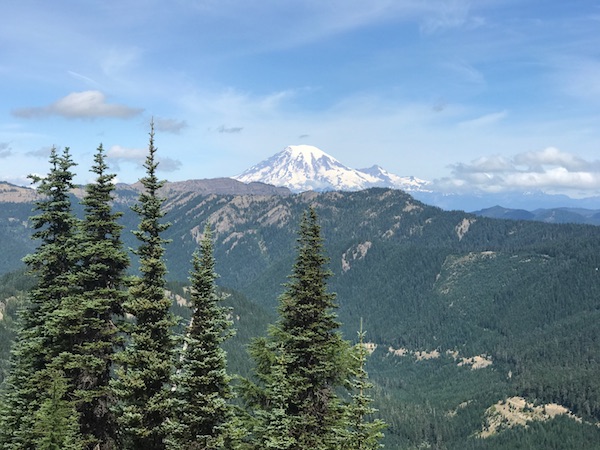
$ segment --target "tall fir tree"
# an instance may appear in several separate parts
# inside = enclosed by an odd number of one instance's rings
[[[227,317],[229,309],[219,305],[221,298],[217,295],[215,282],[216,278],[211,228],[206,224],[199,251],[194,252],[192,263],[193,267],[190,279],[191,283],[191,299],[192,317],[185,337],[177,375],[174,380],[174,392],[175,400],[172,432],[171,437],[171,448],[186,450],[199,449],[214,450],[224,448],[225,443],[229,441],[228,427],[233,414],[232,406],[229,402],[232,397],[231,378],[226,371],[226,354],[222,347],[223,342],[232,334],[231,327],[232,323]]]
[[[302,217],[297,247],[298,255],[284,293],[279,300],[279,319],[277,324],[270,328],[268,338],[255,341],[251,348],[251,353],[256,363],[257,384],[247,383],[244,388],[245,396],[254,415],[253,436],[256,448],[307,449],[334,449],[342,445],[338,431],[344,419],[344,405],[337,391],[343,387],[349,368],[349,344],[341,338],[335,311],[335,295],[327,291],[327,280],[332,274],[326,267],[328,259],[324,254],[321,230],[315,210],[311,207]]]
[[[57,360],[58,367],[63,368],[70,381],[70,393],[77,404],[81,433],[85,436],[88,449],[110,450],[116,448],[116,425],[113,412],[115,400],[109,384],[116,350],[121,339],[114,320],[123,315],[123,305],[127,295],[124,289],[124,275],[130,261],[121,241],[122,226],[117,223],[120,213],[113,213],[111,205],[115,175],[107,173],[104,148],[100,145],[95,156],[95,162],[91,170],[96,176],[95,181],[87,185],[82,203],[85,212],[78,241],[78,250],[80,257],[79,268],[72,278],[71,284],[76,287],[70,295],[63,297],[58,308],[51,314],[48,330],[61,350]]]
[[[62,299],[72,294],[72,282],[79,258],[77,251],[77,239],[78,221],[72,211],[70,192],[74,188],[71,168],[75,165],[67,148],[60,154],[54,147],[49,155],[50,171],[46,177],[31,176],[33,183],[38,184],[37,191],[40,197],[35,206],[37,213],[30,218],[34,230],[33,239],[39,240],[40,244],[34,253],[27,256],[24,261],[35,276],[38,284],[31,290],[29,306],[20,316],[20,327],[12,353],[11,370],[4,387],[0,423],[0,447],[6,449],[35,449],[34,425],[36,413],[44,402],[47,391],[39,389],[52,363],[61,350],[52,333],[48,333],[48,325],[54,312],[60,305]]]
[[[145,190],[140,194],[138,203],[132,208],[140,218],[139,228],[133,232],[141,243],[135,253],[139,256],[141,275],[134,280],[130,289],[130,297],[125,306],[125,311],[133,316],[134,322],[128,331],[129,344],[119,357],[118,380],[113,384],[119,399],[119,423],[122,428],[124,448],[131,449],[158,450],[166,448],[167,419],[172,416],[171,387],[170,383],[173,366],[174,341],[172,329],[176,322],[170,311],[171,301],[165,294],[166,265],[164,259],[164,245],[167,241],[160,236],[170,225],[160,221],[164,214],[162,207],[164,199],[159,196],[159,189],[164,185],[164,181],[159,181],[156,175],[157,166],[153,124],[151,124],[149,151],[145,164],[146,176],[140,180]]]

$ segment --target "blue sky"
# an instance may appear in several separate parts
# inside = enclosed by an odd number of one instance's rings
[[[69,146],[78,164],[79,182],[87,181],[93,151],[102,142],[120,181],[134,182],[143,174],[140,165],[146,152],[150,117],[154,117],[163,178],[171,180],[233,176],[291,144],[313,144],[354,169],[378,164],[393,173],[434,181],[438,189],[497,192],[507,190],[542,190],[586,197],[600,192],[600,1],[465,0],[296,0],[142,0],[43,0],[2,1],[0,36],[0,179],[23,184],[28,173],[46,173],[48,148]]]

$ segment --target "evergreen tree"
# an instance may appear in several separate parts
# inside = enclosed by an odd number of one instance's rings
[[[270,328],[268,338],[255,341],[250,350],[255,361],[258,384],[246,383],[243,390],[255,418],[253,438],[257,448],[316,449],[333,449],[342,445],[337,431],[342,426],[344,408],[337,390],[343,386],[349,367],[349,346],[340,336],[335,311],[335,295],[327,292],[327,280],[332,273],[324,267],[328,261],[323,251],[323,241],[315,210],[311,207],[302,217],[297,247],[298,255],[284,293],[279,300],[279,322]]]
[[[116,423],[113,415],[114,399],[109,384],[115,351],[120,340],[114,320],[118,316],[122,316],[126,293],[123,289],[125,271],[128,266],[128,256],[124,250],[120,237],[122,226],[117,223],[120,213],[113,213],[111,205],[115,174],[108,174],[103,147],[100,145],[95,156],[95,163],[91,170],[96,176],[95,182],[88,184],[82,203],[85,209],[85,217],[81,224],[78,250],[81,259],[79,268],[72,278],[72,285],[77,286],[72,294],[63,298],[59,306],[51,315],[48,329],[61,351],[57,363],[64,368],[70,383],[80,416],[80,427],[90,449],[108,450],[116,448]]]
[[[81,450],[85,447],[79,432],[78,414],[73,403],[65,399],[68,390],[68,383],[62,371],[55,369],[48,369],[47,374],[48,380],[45,389],[47,393],[46,399],[42,403],[39,410],[35,412],[34,441],[36,450]]]
[[[159,181],[156,175],[158,163],[155,158],[154,127],[152,123],[150,132],[149,151],[145,164],[146,176],[140,180],[145,189],[139,196],[139,202],[132,209],[141,217],[138,229],[133,232],[141,243],[136,252],[139,257],[141,275],[134,280],[130,290],[130,297],[124,309],[133,316],[134,322],[128,332],[129,342],[127,348],[119,356],[120,367],[115,385],[115,391],[120,399],[119,421],[122,427],[125,448],[151,450],[165,449],[166,421],[171,415],[170,379],[173,368],[174,339],[172,335],[172,328],[176,323],[170,311],[171,301],[165,294],[165,284],[166,266],[164,260],[164,245],[167,241],[160,236],[170,225],[159,221],[164,215],[161,209],[164,199],[159,196],[159,190],[165,181]]]
[[[259,408],[256,412],[256,419],[254,427],[254,439],[261,444],[253,448],[260,448],[278,450],[286,450],[298,448],[298,443],[293,431],[299,425],[299,416],[288,415],[288,394],[291,388],[290,383],[292,380],[285,376],[286,360],[286,355],[282,351],[278,356],[271,368],[269,376],[270,385],[269,401],[270,403],[268,408]]]
[[[35,252],[23,259],[37,279],[37,285],[31,290],[29,307],[20,315],[20,327],[12,353],[11,372],[5,381],[0,420],[0,445],[5,449],[27,449],[34,448],[33,426],[36,412],[44,401],[44,392],[38,389],[50,364],[61,350],[48,330],[48,324],[53,313],[59,306],[63,298],[71,294],[72,277],[77,265],[78,258],[76,245],[78,222],[72,211],[69,193],[74,186],[71,169],[74,165],[68,147],[60,154],[53,147],[49,160],[51,168],[46,178],[31,176],[33,182],[38,184],[37,191],[40,197],[35,206],[36,214],[30,218],[35,231],[32,238],[39,240],[40,244]]]
[[[351,450],[374,450],[382,447],[380,442],[383,437],[382,431],[386,425],[382,420],[378,419],[372,421],[368,421],[369,417],[377,411],[371,406],[372,400],[367,391],[372,389],[373,385],[369,381],[367,372],[365,368],[366,360],[368,356],[368,352],[364,344],[364,339],[365,333],[362,328],[362,319],[359,334],[359,341],[352,356],[355,359],[357,368],[351,370],[352,379],[351,382],[352,392],[351,396],[352,400],[346,411],[346,429],[347,437],[344,449]]]
[[[227,439],[227,427],[232,416],[232,407],[228,402],[232,396],[229,377],[226,372],[226,355],[221,345],[231,334],[230,328],[233,323],[227,319],[228,309],[219,305],[220,298],[216,293],[213,248],[211,228],[206,224],[199,251],[193,252],[193,270],[191,274],[191,305],[193,313],[184,341],[179,370],[174,382],[175,386],[175,402],[172,438],[173,448],[182,449],[222,449]]]

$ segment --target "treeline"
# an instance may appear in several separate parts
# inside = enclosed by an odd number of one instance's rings
[[[163,184],[156,176],[157,163],[152,125],[142,193],[132,210],[138,215],[136,256],[139,260],[139,275],[126,275],[131,263],[121,237],[120,213],[112,210],[115,174],[109,173],[102,145],[97,150],[92,168],[96,180],[86,186],[82,203],[83,219],[77,219],[71,200],[75,164],[68,149],[51,152],[47,177],[32,177],[40,195],[31,219],[38,248],[24,260],[35,280],[21,315],[0,402],[0,449],[147,449],[373,449],[381,447],[383,421],[371,419],[374,412],[365,364],[367,357],[361,329],[358,345],[352,346],[341,337],[334,295],[328,292],[327,281],[331,274],[327,269],[320,226],[314,209],[309,208],[302,217],[297,245],[297,256],[279,304],[279,319],[269,328],[267,336],[253,341],[249,349],[255,366],[252,377],[243,378],[234,386],[223,347],[233,332],[230,310],[222,305],[223,296],[217,293],[211,229],[206,226],[198,247],[191,257],[189,319],[181,337],[175,331],[179,321],[172,311],[173,298],[167,292],[164,232],[171,226],[163,221],[163,200],[158,193]]]

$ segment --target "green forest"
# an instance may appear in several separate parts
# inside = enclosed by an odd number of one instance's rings
[[[0,375],[2,382],[0,449],[256,448],[391,449],[600,448],[600,361],[600,227],[482,218],[459,211],[445,211],[419,203],[404,192],[379,188],[356,192],[307,193],[287,196],[208,194],[168,190],[156,176],[154,136],[152,132],[142,189],[134,194],[114,183],[101,145],[91,171],[96,179],[74,196],[74,164],[68,151],[51,153],[49,175],[35,180],[39,195],[27,228],[22,225],[31,213],[31,203],[5,203],[0,215],[0,234],[5,254],[0,279]],[[527,417],[518,425],[498,413],[513,398],[528,402],[513,415]],[[570,413],[537,419],[533,410],[551,410],[556,403]]]

